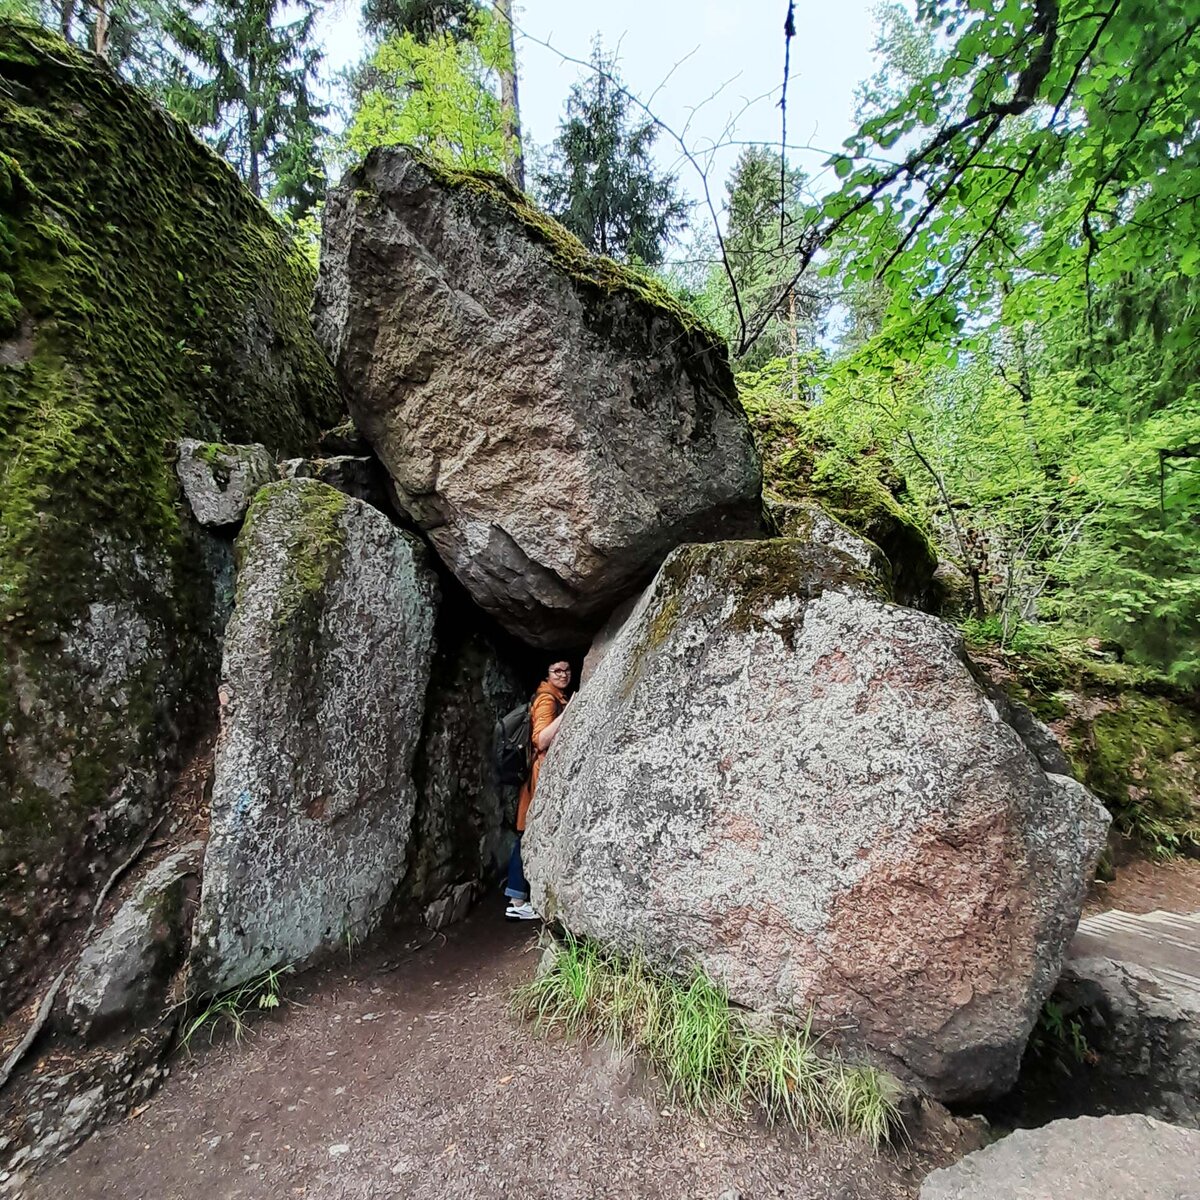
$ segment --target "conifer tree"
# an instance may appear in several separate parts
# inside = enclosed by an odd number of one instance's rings
[[[566,113],[552,147],[547,167],[537,174],[538,195],[547,209],[594,252],[656,265],[662,263],[666,241],[686,224],[687,206],[676,190],[675,176],[657,173],[650,154],[658,131],[650,120],[636,120],[630,110],[630,99],[620,85],[614,57],[605,52],[598,38],[593,44],[591,73],[573,86],[566,104]]]
[[[310,209],[323,191],[323,170],[318,147],[326,108],[315,99],[312,91],[322,54],[312,39],[317,0],[185,0],[168,21],[168,30],[185,55],[184,64],[167,97],[169,106],[192,125],[232,163],[253,193],[296,218]]]

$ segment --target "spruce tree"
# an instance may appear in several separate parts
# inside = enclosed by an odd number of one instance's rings
[[[410,34],[420,42],[427,42],[446,34],[455,40],[470,39],[473,34],[472,24],[482,7],[478,0],[364,0],[362,11],[363,25],[367,33],[381,40],[406,34]]]
[[[661,264],[667,240],[686,225],[687,205],[677,192],[675,176],[657,173],[650,154],[659,132],[651,121],[635,119],[630,110],[630,99],[618,82],[615,58],[605,52],[598,38],[593,44],[591,73],[572,86],[559,132],[553,144],[547,167],[537,174],[538,196],[547,209],[594,252],[653,265]]]
[[[315,0],[185,0],[170,18],[168,30],[185,55],[184,65],[167,96],[169,106],[192,125],[232,163],[253,193],[295,218],[310,210],[323,191],[323,171],[319,149],[325,107],[315,100],[312,89],[322,55],[312,39],[317,6]]]

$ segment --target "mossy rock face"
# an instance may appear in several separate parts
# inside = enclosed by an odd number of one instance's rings
[[[1081,779],[1103,800],[1113,813],[1117,827],[1158,853],[1200,853],[1200,710],[1162,697],[1133,692],[1093,702],[1074,714],[1069,709],[1063,720],[1066,746]]]
[[[764,495],[768,503],[816,501],[835,518],[882,550],[891,565],[896,597],[899,602],[925,608],[935,600],[933,578],[939,562],[932,541],[912,507],[902,477],[886,454],[875,450],[851,457],[807,425],[803,414],[757,410],[751,423],[763,462]]]
[[[1145,670],[1103,660],[1089,661],[1082,650],[1040,651],[1021,654],[981,648],[972,652],[1012,695],[1030,707],[1056,734],[1070,760],[1075,773],[1105,804],[1114,817],[1114,828],[1152,853],[1200,855],[1200,697],[1166,685]]]
[[[273,454],[300,452],[341,410],[331,369],[309,331],[312,274],[301,253],[223,161],[98,61],[34,26],[0,21],[0,538],[0,731],[0,1013],[19,998],[14,984],[41,941],[51,940],[73,897],[98,885],[158,802],[179,747],[215,684],[219,597],[210,564],[218,556],[183,507],[171,460],[172,447],[183,435],[216,442],[263,442]]]

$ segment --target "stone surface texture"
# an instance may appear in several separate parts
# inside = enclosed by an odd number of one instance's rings
[[[501,179],[438,169],[403,147],[377,149],[331,193],[325,213],[321,271],[314,311],[316,330],[336,363],[354,421],[374,447],[392,477],[400,506],[426,533],[439,556],[477,603],[517,636],[543,648],[585,643],[617,603],[643,586],[670,550],[682,542],[762,533],[760,464],[722,344],[652,281],[587,254],[581,244],[522,200]]]
[[[173,853],[150,870],[104,928],[83,951],[67,993],[67,1009],[78,1032],[98,1035],[150,1011],[163,1001],[173,973],[184,962],[197,898],[205,845],[196,841]]]
[[[818,1026],[944,1100],[997,1094],[1014,1081],[1025,1040],[1059,970],[1109,821],[1101,805],[1075,780],[1047,773],[974,681],[955,630],[932,616],[885,603],[877,579],[831,547],[784,539],[683,547],[670,557],[570,709],[543,770],[524,847],[536,907],[577,933],[644,949],[658,962],[685,971],[698,962],[740,1005],[812,1016]]]
[[[1081,922],[1054,994],[1065,1019],[1079,1019],[1090,1053],[1063,1084],[1085,1096],[1093,1111],[1123,1111],[1131,1107],[1179,1124],[1200,1128],[1200,913],[1185,916],[1162,912],[1139,915],[1109,911]]]
[[[479,633],[462,634],[464,615],[447,612],[438,627],[438,644],[429,691],[425,727],[416,767],[418,800],[413,829],[414,854],[404,889],[420,905],[436,900],[460,882],[495,881],[507,862],[515,820],[516,788],[503,788],[496,782],[494,763],[494,727],[497,720],[527,697],[517,676],[490,642]]]
[[[211,826],[192,956],[192,978],[198,990],[219,991],[369,931],[404,871],[415,801],[412,767],[421,728],[432,654],[437,586],[420,546],[375,510],[316,481],[296,480],[271,484],[259,493],[240,536],[237,602],[226,638],[221,686],[222,720],[215,758]]]
[[[878,546],[848,528],[814,501],[796,501],[776,500],[768,504],[769,512],[778,525],[782,536],[828,546],[846,555],[860,567],[875,574],[890,587],[891,568],[886,557]]]
[[[0,143],[3,147],[3,269],[0,273],[0,823],[0,1019],[40,995],[66,935],[163,806],[175,771],[209,712],[220,660],[207,532],[190,518],[175,471],[174,448],[182,436],[222,443],[265,443],[273,454],[298,454],[342,411],[335,376],[307,321],[314,275],[296,241],[249,192],[221,158],[108,64],[33,22],[4,20],[0,22]]]
[[[300,458],[286,460],[279,465],[279,479],[311,478],[326,484],[345,494],[386,512],[394,511],[388,496],[386,474],[378,460],[372,455],[341,455],[325,458],[310,459]]]
[[[195,518],[200,524],[210,527],[230,526],[242,520],[256,491],[277,477],[273,458],[262,443],[243,445],[202,442],[195,439],[184,439],[179,442],[176,473]]]
[[[990,1146],[969,1155],[953,1166],[931,1172],[921,1187],[920,1200],[1195,1200],[1200,1194],[1200,1133],[1163,1123],[1142,1115],[1058,1120],[1038,1129],[1020,1129]]]

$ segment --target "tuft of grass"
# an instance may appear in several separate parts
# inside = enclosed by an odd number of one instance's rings
[[[281,979],[294,969],[291,964],[271,969],[237,987],[220,995],[201,999],[204,1006],[187,1022],[181,1041],[183,1049],[190,1052],[192,1039],[207,1028],[209,1044],[213,1042],[219,1030],[225,1028],[231,1032],[235,1042],[240,1043],[249,1029],[248,1019],[254,1012],[274,1010],[279,1007],[281,1000]]]
[[[874,1068],[847,1064],[830,1052],[818,1053],[819,1037],[812,1034],[811,1019],[799,1028],[771,1028],[755,1024],[731,1005],[725,991],[698,969],[683,983],[653,968],[640,950],[625,956],[569,934],[552,945],[552,961],[531,981],[516,990],[514,1010],[540,1030],[609,1041],[620,1051],[640,1053],[653,1065],[676,1101],[701,1112],[730,1111],[743,1115],[756,1108],[773,1124],[781,1121],[800,1131],[819,1125],[862,1136],[877,1146],[900,1128],[894,1081]]]

